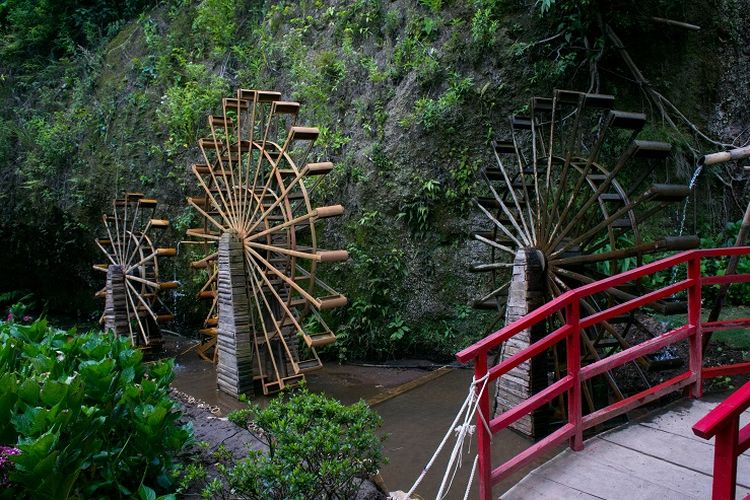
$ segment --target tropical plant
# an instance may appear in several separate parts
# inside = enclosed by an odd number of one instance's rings
[[[12,322],[0,322],[0,443],[16,447],[20,453],[6,457],[15,466],[8,471],[9,489],[0,491],[0,495],[16,498],[113,498],[134,496],[139,490],[145,494],[153,488],[164,492],[173,486],[174,455],[192,438],[190,426],[177,426],[178,415],[168,394],[174,362],[157,362],[147,367],[142,361],[142,352],[132,348],[129,341],[109,333],[92,332],[84,334],[50,328],[45,320],[38,320],[28,325]]]

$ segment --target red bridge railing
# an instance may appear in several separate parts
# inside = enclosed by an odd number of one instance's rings
[[[750,254],[750,246],[687,251],[569,291],[525,316],[458,353],[456,358],[463,363],[474,362],[475,380],[487,378],[491,381],[561,342],[565,343],[567,358],[567,373],[563,377],[518,405],[492,418],[489,412],[489,383],[477,387],[478,397],[477,418],[479,499],[488,500],[492,497],[492,486],[550,449],[567,440],[574,451],[583,450],[583,431],[677,390],[686,389],[690,398],[702,395],[702,381],[707,378],[750,372],[750,362],[717,367],[703,368],[702,333],[711,331],[750,326],[750,318],[701,323],[701,291],[703,286],[729,283],[750,282],[750,273],[721,276],[701,276],[701,259]],[[580,345],[580,331],[685,290],[687,294],[688,313],[686,324],[641,343],[585,366],[581,366]],[[687,340],[689,354],[688,369],[675,377],[584,416],[581,398],[583,382],[682,340]],[[496,468],[492,467],[490,449],[491,436],[561,395],[567,395],[567,422],[558,429]],[[580,317],[580,301],[609,289],[683,264],[687,266],[687,278],[680,281],[585,317]],[[558,312],[564,313],[565,323],[528,347],[492,367],[488,367],[488,352],[515,335],[545,320]]]
[[[750,448],[750,424],[739,428],[740,414],[750,406],[750,382],[748,382],[710,412],[692,427],[694,434],[705,439],[710,439],[715,436],[712,497],[714,500],[735,499],[736,492],[737,457]]]

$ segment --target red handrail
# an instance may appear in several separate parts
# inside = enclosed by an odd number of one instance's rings
[[[750,382],[748,382],[712,410],[692,427],[694,434],[705,439],[710,439],[715,436],[712,498],[716,500],[735,499],[736,490],[737,457],[750,447],[750,423],[740,429],[739,424],[740,414],[750,406]]]
[[[492,486],[513,472],[538,457],[546,450],[567,440],[575,451],[583,449],[583,431],[679,389],[687,388],[691,397],[700,397],[703,379],[731,374],[750,372],[750,362],[704,369],[702,365],[702,332],[734,327],[750,327],[750,318],[702,324],[701,319],[701,287],[709,285],[750,281],[750,274],[701,277],[701,259],[750,254],[750,246],[686,251],[569,291],[458,353],[456,357],[461,363],[474,362],[476,381],[487,377],[491,381],[562,341],[566,342],[567,374],[550,386],[494,418],[489,415],[489,384],[484,384],[485,389],[476,388],[479,400],[477,414],[479,498],[489,500],[492,496]],[[580,331],[683,290],[688,291],[688,322],[682,326],[608,357],[582,367],[580,357]],[[665,346],[686,339],[689,345],[689,362],[687,371],[655,386],[584,416],[581,401],[581,384],[592,377],[654,352]],[[506,427],[563,393],[568,395],[568,421],[563,426],[493,470],[490,455],[490,436]],[[687,264],[687,278],[683,280],[580,319],[580,300],[622,284],[683,264]],[[488,368],[488,352],[520,332],[540,323],[559,311],[564,311],[565,324],[492,368]],[[482,422],[489,422],[488,430]]]

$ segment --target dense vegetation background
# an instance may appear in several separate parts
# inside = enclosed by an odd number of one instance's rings
[[[469,232],[483,222],[471,202],[478,168],[492,160],[489,142],[504,133],[507,114],[523,110],[529,98],[562,87],[616,94],[619,109],[647,112],[653,120],[643,135],[676,143],[673,176],[685,183],[694,172],[696,155],[720,149],[719,143],[741,145],[748,140],[748,24],[750,13],[737,0],[658,0],[653,2],[589,0],[306,0],[298,1],[184,0],[0,0],[0,238],[3,242],[0,291],[26,289],[48,303],[49,311],[80,322],[99,316],[91,294],[101,286],[90,265],[100,260],[93,242],[110,200],[126,190],[142,191],[159,199],[173,225],[169,239],[178,242],[196,217],[183,198],[198,192],[187,166],[197,158],[196,141],[221,98],[239,87],[275,89],[302,103],[303,121],[322,130],[315,154],[338,165],[319,195],[320,204],[336,200],[346,206],[347,214],[326,227],[327,246],[349,248],[351,261],[325,270],[327,279],[350,298],[350,306],[331,317],[341,337],[339,356],[447,355],[482,333],[490,318],[473,313],[469,305],[488,288],[481,276],[467,274],[468,263],[481,259],[482,249],[470,242]],[[702,174],[688,212],[688,225],[713,245],[728,238],[724,226],[740,217],[746,202],[744,178],[736,168],[718,168]],[[184,284],[175,303],[183,332],[197,327],[199,304],[192,298],[200,277],[189,272],[184,250],[171,272]],[[618,35],[647,80],[639,82],[607,35],[607,25]],[[654,16],[701,25],[699,32],[654,20]],[[681,213],[673,213],[667,225],[678,226]],[[654,91],[670,100],[675,109],[654,97]]]

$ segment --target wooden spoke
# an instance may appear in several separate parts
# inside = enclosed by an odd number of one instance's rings
[[[107,273],[107,285],[96,294],[105,298],[105,311],[102,316],[105,327],[130,338],[133,345],[146,348],[158,347],[162,342],[157,323],[171,320],[174,316],[165,305],[159,293],[177,286],[176,282],[163,282],[159,280],[159,259],[176,255],[176,248],[159,248],[149,233],[152,229],[160,231],[156,239],[168,225],[168,220],[152,218],[157,205],[156,200],[146,198],[140,193],[127,193],[125,197],[112,201],[113,215],[102,217],[109,240],[95,240],[95,244],[107,257],[109,265],[95,268]],[[143,317],[147,317],[150,324],[144,325]],[[106,241],[111,250],[101,242]],[[138,323],[137,328],[133,329],[133,323]]]
[[[487,220],[484,228],[472,228],[472,237],[487,249],[488,259],[471,265],[470,270],[487,277],[490,285],[475,296],[474,307],[496,312],[487,323],[498,324],[515,320],[520,311],[529,310],[568,290],[619,272],[640,263],[650,254],[695,248],[700,241],[694,236],[674,237],[669,223],[655,237],[645,237],[642,222],[664,215],[689,195],[687,186],[658,183],[669,177],[665,165],[671,150],[669,144],[639,139],[638,134],[647,128],[645,114],[614,110],[614,96],[557,90],[548,98],[534,98],[529,105],[529,117],[515,116],[510,118],[510,133],[506,139],[493,142],[494,162],[482,170],[480,177],[483,181],[475,197],[481,217]],[[587,361],[603,358],[628,347],[627,332],[635,319],[615,318],[581,334],[582,354]],[[589,314],[633,299],[645,289],[643,283],[636,282],[626,286],[611,288],[580,307]],[[682,305],[673,298],[656,301],[651,308],[670,314],[678,312]],[[591,387],[584,387],[584,396],[592,412],[607,403]],[[605,373],[610,396],[619,400],[625,396],[614,373]],[[556,351],[550,357],[556,365],[546,373],[564,374],[566,359]],[[644,383],[653,383],[642,359],[633,365]],[[509,393],[523,394],[517,385],[526,375],[514,374],[516,386],[507,385]],[[559,325],[564,318],[561,312],[548,320]],[[640,185],[647,182],[657,182],[645,189]],[[655,226],[651,224],[647,235],[652,236]],[[502,376],[497,390],[502,392],[503,382]]]
[[[318,129],[298,125],[299,103],[284,101],[278,92],[238,89],[234,97],[222,99],[220,112],[208,117],[210,134],[199,142],[204,163],[192,167],[201,195],[188,198],[188,203],[202,219],[202,226],[188,230],[188,235],[201,243],[195,247],[204,252],[191,258],[191,268],[207,270],[207,280],[198,294],[200,298],[212,299],[202,330],[216,329],[218,312],[228,310],[217,305],[227,291],[219,292],[219,283],[224,283],[230,267],[232,281],[245,279],[250,306],[250,329],[264,393],[272,392],[299,381],[302,371],[321,364],[313,347],[336,338],[333,334],[315,339],[305,333],[303,319],[313,310],[344,306],[347,299],[317,279],[317,266],[321,263],[342,261],[349,257],[345,250],[323,250],[319,248],[317,224],[322,219],[342,215],[341,205],[313,208],[309,195],[311,186],[334,168],[330,162],[308,162],[307,158],[319,133]],[[306,366],[299,359],[298,336],[304,339],[313,355]],[[242,259],[226,258],[229,247],[242,249]],[[152,287],[155,280],[141,277],[141,286]],[[233,286],[231,293],[242,293],[243,286]],[[207,244],[218,242],[218,249]],[[219,352],[219,370],[223,366]],[[136,262],[149,256],[146,252]]]

